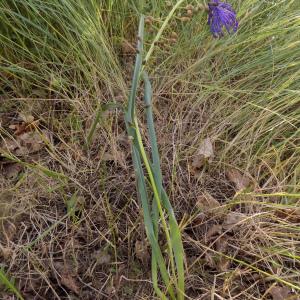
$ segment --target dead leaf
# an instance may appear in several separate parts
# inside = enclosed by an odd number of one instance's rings
[[[278,286],[275,286],[270,289],[269,294],[272,296],[273,300],[286,300],[291,296],[291,292],[290,288],[286,287],[287,286],[282,287]]]
[[[34,121],[34,117],[32,115],[25,112],[19,112],[19,117],[23,122],[28,123],[28,124],[33,122]]]
[[[113,146],[112,147],[110,151],[111,152],[106,152],[101,156],[101,160],[110,162],[110,161],[114,162],[118,164],[124,168],[126,168],[126,161],[124,153],[117,148],[119,147]]]
[[[205,261],[207,262],[208,266],[212,268],[216,268],[216,264],[213,256],[211,256],[213,255],[207,252],[205,255]]]
[[[167,7],[172,7],[173,6],[172,2],[167,0],[165,3]]]
[[[241,222],[246,219],[247,216],[245,214],[237,212],[231,212],[227,214],[223,223],[223,228],[226,230],[231,230],[235,229],[238,224],[239,226]]]
[[[13,124],[9,125],[9,128],[13,130],[14,130],[14,135],[20,135],[26,132],[33,131],[38,126],[39,120],[34,121],[34,117],[31,115],[27,113],[19,113],[19,118],[18,118],[20,122],[16,124]]]
[[[184,17],[186,16],[182,17],[179,19],[183,22],[187,22],[191,20],[191,18],[189,17]]]
[[[109,255],[106,251],[102,250],[98,250],[100,251],[96,251],[93,255],[93,256],[97,263],[97,265],[100,264],[100,265],[109,264],[111,261],[111,255]]]
[[[76,282],[76,279],[69,274],[67,273],[65,273],[61,275],[61,281],[62,285],[63,285],[72,291],[77,294],[79,294],[79,290],[80,290]]]
[[[8,245],[10,241],[12,241],[17,231],[17,228],[15,224],[11,222],[8,221],[6,222],[0,226],[0,236],[1,238],[2,233],[5,238]]]
[[[106,152],[102,155],[101,160],[106,161],[114,161],[115,159],[115,157],[111,154],[112,153]]]
[[[22,133],[13,140],[14,139],[8,139],[8,138],[3,141],[1,147],[4,151],[4,152],[7,151],[17,156],[25,156],[39,151],[51,142],[52,137],[49,131],[45,130],[40,131],[42,132],[37,131],[27,132]],[[1,153],[1,148],[0,151]]]
[[[116,293],[116,289],[113,284],[113,279],[110,284],[105,288],[105,293],[111,296],[115,294]]]
[[[214,148],[212,142],[210,138],[206,138],[206,139],[202,141],[197,152],[195,154],[192,164],[192,172],[195,174],[204,166],[206,162],[211,162],[214,156]]]
[[[21,172],[23,168],[20,164],[16,163],[10,163],[12,164],[8,164],[3,167],[3,174],[5,178],[11,180],[15,180],[18,176],[20,172]]]
[[[245,175],[241,174],[241,172],[236,169],[230,169],[226,171],[227,178],[234,184],[237,191],[243,190],[244,189],[248,187],[250,183],[250,179]]]
[[[197,214],[193,220],[193,226],[197,226],[203,224],[203,223],[205,220],[206,219],[206,215],[202,212],[201,212]]]
[[[223,236],[217,239],[216,244],[216,251],[220,252],[225,253],[228,247],[228,237],[225,235],[223,235]]]
[[[0,149],[0,154],[1,152],[1,148],[7,151],[12,153],[17,149],[19,145],[17,144],[16,140],[9,139],[7,138],[2,141]]]
[[[171,34],[171,38],[176,39],[178,38],[178,35],[174,30]]]
[[[227,272],[229,270],[231,262],[229,259],[223,256],[221,256],[216,264],[216,267],[219,272]]]
[[[59,262],[55,262],[54,265],[56,270],[59,274],[59,279],[62,285],[63,285],[78,295],[80,290],[78,283],[76,279],[76,273],[72,267],[70,266],[68,266],[64,263]]]
[[[230,267],[231,261],[222,255],[215,254],[209,253],[207,252],[205,255],[205,260],[210,267],[220,272],[224,272],[228,271]]]
[[[214,224],[216,225],[214,225],[208,230],[206,235],[205,236],[206,241],[208,241],[212,239],[215,235],[220,235],[222,232],[222,226],[220,225]]]
[[[18,154],[21,155],[28,154],[36,152],[42,149],[45,145],[44,140],[40,132],[34,131],[36,132],[28,132],[21,135],[20,135],[18,140],[19,140],[22,147],[27,153],[22,152],[21,150],[18,152],[16,152],[17,156]],[[44,134],[47,132],[45,131],[42,133]],[[47,136],[45,134],[45,136],[47,140]]]
[[[11,259],[13,254],[13,250],[11,248],[7,247],[5,247],[0,244],[0,257],[3,257],[5,261],[6,260]]]
[[[154,21],[154,18],[151,16],[147,16],[145,19],[145,24],[152,25]]]
[[[216,213],[216,212],[220,206],[220,204],[213,196],[206,192],[205,192],[197,198],[196,207],[199,209],[203,212],[209,212]]]
[[[145,265],[147,265],[149,256],[148,247],[148,245],[146,241],[141,241],[137,240],[135,244],[135,253],[137,258]]]
[[[26,132],[26,130],[27,124],[23,122],[24,123],[19,124],[15,124],[9,125],[9,128],[13,130],[14,130],[14,135],[19,135],[25,132]]]
[[[15,197],[13,191],[11,191],[5,190],[7,191],[2,190],[0,194],[0,220],[3,219],[5,219],[11,217],[13,214],[13,210],[15,199]],[[6,231],[1,227],[5,227],[6,229],[6,223],[4,223],[0,222],[0,235]],[[10,224],[9,221],[8,224]]]

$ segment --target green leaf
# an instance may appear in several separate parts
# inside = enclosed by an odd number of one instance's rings
[[[16,295],[18,299],[23,300],[25,300],[24,299],[21,294],[17,288],[14,283],[14,280],[9,278],[5,272],[3,268],[1,268],[0,271],[0,283],[2,283],[7,290],[15,294]]]

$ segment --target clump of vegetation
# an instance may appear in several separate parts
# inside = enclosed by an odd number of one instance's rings
[[[136,93],[136,114],[140,116],[138,127],[144,143],[144,152],[159,152],[162,178],[154,184],[164,187],[177,220],[184,248],[185,297],[193,299],[231,298],[242,299],[297,299],[299,292],[299,225],[300,221],[299,204],[299,63],[299,3],[293,0],[283,1],[235,0],[229,1],[237,13],[239,27],[236,33],[217,39],[212,36],[203,2],[196,1],[143,1],[3,0],[0,4],[0,153],[0,263],[2,269],[0,298],[7,299],[13,294],[24,299],[146,299],[171,295],[163,275],[151,276],[151,249],[138,193],[130,150],[132,142],[127,136],[124,112],[131,89],[139,19],[145,14],[144,55],[146,72],[152,85],[152,106],[157,137],[157,150],[146,128],[148,108],[142,105],[142,99],[147,93],[138,86]],[[160,229],[157,238],[167,275],[177,289],[167,240]],[[159,229],[168,217],[168,210],[159,216],[152,215]],[[144,180],[149,196],[154,183],[147,176]]]

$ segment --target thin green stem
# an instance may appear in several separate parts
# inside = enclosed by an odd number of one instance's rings
[[[172,17],[177,8],[186,0],[179,0],[173,7],[164,21],[157,34],[153,40],[147,53],[144,60],[144,65],[148,62],[154,50],[155,46],[155,45],[159,40],[162,34]],[[141,68],[144,69],[144,68],[145,67]]]
[[[174,280],[176,278],[176,274],[174,262],[174,258],[173,253],[171,240],[169,230],[163,211],[159,194],[153,174],[152,169],[149,163],[143,144],[141,134],[139,129],[138,122],[136,117],[134,117],[134,122],[136,130],[137,140],[139,147],[139,149],[145,165],[150,181],[153,191],[154,197],[156,201],[159,212],[161,217],[162,223],[163,228],[166,236],[169,254],[170,256],[170,260],[172,272],[174,276]],[[176,286],[177,286],[177,282],[175,281]]]

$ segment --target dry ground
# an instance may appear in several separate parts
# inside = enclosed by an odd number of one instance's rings
[[[84,147],[81,133],[88,125],[91,120],[70,119],[68,108],[59,100],[49,98],[49,111],[38,115],[38,104],[34,109],[21,112],[17,109],[1,113],[1,125],[10,135],[3,140],[2,149],[10,151],[19,162],[3,157],[0,162],[1,170],[1,262],[15,279],[18,287],[26,299],[155,299],[151,286],[150,253],[145,234],[142,214],[137,195],[130,153],[130,146],[126,137],[123,112],[116,108],[105,113],[92,144],[88,150]],[[187,296],[192,299],[298,299],[292,285],[299,281],[299,263],[293,257],[298,254],[300,211],[280,205],[275,196],[272,200],[246,195],[247,191],[260,191],[264,183],[256,181],[255,174],[244,174],[233,166],[220,167],[218,142],[209,136],[203,137],[198,135],[198,129],[210,119],[202,105],[194,105],[193,112],[188,109],[189,102],[182,100],[187,92],[179,89],[176,93],[156,92],[154,96],[159,145],[162,156],[164,180],[181,227],[186,255]],[[7,291],[3,290],[0,299],[14,299]],[[61,127],[62,122],[69,122],[69,126]],[[176,104],[181,101],[180,109]]]
[[[30,95],[15,95],[9,88],[1,99],[0,114],[1,155],[0,160],[0,264],[15,283],[26,300],[55,299],[156,299],[152,289],[150,266],[150,249],[146,239],[141,208],[137,194],[129,142],[127,138],[122,108],[126,102],[126,93],[117,89],[110,91],[99,79],[97,98],[103,103],[117,102],[118,106],[103,111],[90,147],[85,147],[85,138],[95,117],[95,97],[91,98],[88,90],[81,93],[58,95],[49,86],[49,93],[43,89],[34,89]],[[164,57],[159,56],[153,65],[160,66],[151,77],[154,93],[153,103],[164,182],[181,228],[185,251],[187,299],[228,299],[299,300],[300,264],[300,226],[299,194],[284,195],[288,182],[292,187],[293,173],[297,182],[297,152],[283,151],[284,157],[278,157],[275,146],[253,166],[247,156],[252,150],[251,142],[265,130],[263,121],[272,126],[273,115],[259,110],[252,113],[257,116],[251,130],[238,131],[240,122],[249,122],[235,118],[229,124],[228,111],[238,111],[240,103],[232,99],[247,98],[266,84],[256,77],[255,66],[244,71],[239,69],[227,81],[221,77],[218,90],[206,94],[209,99],[202,99],[205,89],[209,90],[215,76],[223,72],[223,63],[218,56],[219,48],[209,41],[209,46],[189,55],[182,65],[173,64],[173,69],[163,70],[164,59],[170,54],[166,52]],[[129,89],[133,57],[132,50],[123,50],[122,63],[124,81],[115,85]],[[191,69],[208,80],[197,84],[191,77],[187,83],[185,76]],[[11,300],[17,298],[0,286],[0,299]],[[139,102],[139,115],[143,115],[143,103]],[[224,150],[242,155],[225,155]],[[193,56],[201,58],[193,66]],[[261,57],[264,63],[265,53],[262,49]],[[291,142],[296,149],[297,138]],[[243,135],[249,139],[243,144]],[[277,139],[285,139],[279,133]],[[238,49],[234,55],[241,56]],[[284,122],[280,119],[279,129]],[[289,169],[294,170],[285,176]]]

